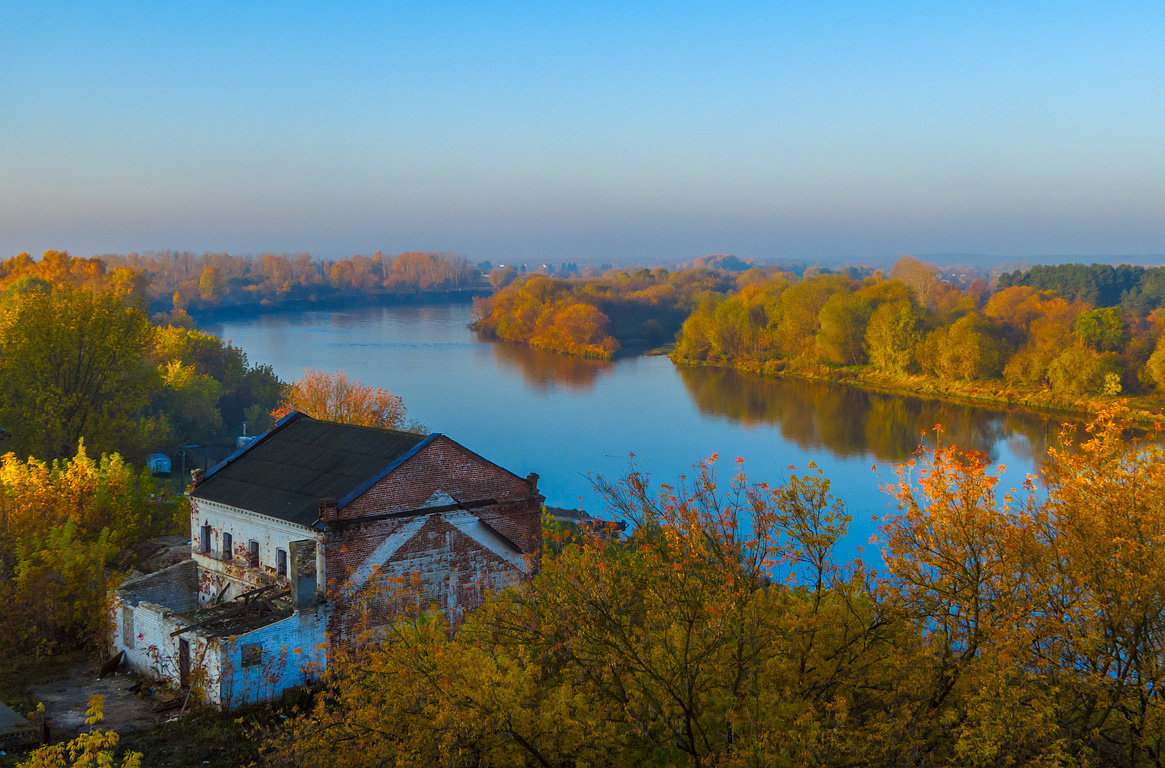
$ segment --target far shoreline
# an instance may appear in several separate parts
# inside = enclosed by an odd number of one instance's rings
[[[455,303],[470,303],[475,297],[488,296],[494,291],[490,288],[477,288],[455,291],[359,294],[335,296],[319,299],[306,298],[267,303],[237,304],[187,311],[188,315],[200,326],[222,321],[269,315],[299,313],[317,311],[342,311],[347,309],[377,306],[400,306]]]

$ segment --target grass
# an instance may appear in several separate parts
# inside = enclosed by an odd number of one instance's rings
[[[255,707],[223,713],[210,708],[200,708],[182,717],[147,730],[132,732],[122,735],[121,748],[143,753],[143,765],[153,768],[228,768],[260,763],[258,728],[273,724],[279,720],[280,710],[260,705]]]

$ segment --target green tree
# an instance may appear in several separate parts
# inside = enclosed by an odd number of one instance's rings
[[[7,297],[0,309],[0,424],[12,434],[15,450],[47,459],[69,454],[83,435],[94,448],[109,449],[119,446],[142,427],[134,417],[146,404],[157,379],[145,355],[152,331],[143,313],[112,295],[62,286],[49,291],[31,291]]]
[[[1081,344],[1098,352],[1117,352],[1123,348],[1126,337],[1126,326],[1116,307],[1102,308],[1081,312],[1075,320],[1074,333]]]
[[[905,375],[916,370],[916,351],[924,337],[923,314],[912,301],[899,300],[880,305],[871,315],[866,329],[866,343],[871,364],[877,368],[893,375]]]
[[[210,376],[195,373],[193,366],[185,366],[177,360],[171,360],[161,368],[161,387],[155,398],[155,406],[164,413],[175,438],[179,444],[188,444],[205,436],[219,433],[224,425],[218,406],[221,386]]]
[[[833,295],[824,303],[819,314],[816,342],[819,357],[828,364],[847,366],[864,364],[867,359],[866,337],[867,325],[875,305],[859,293],[838,293]]]
[[[1119,385],[1116,392],[1112,392],[1111,379],[1115,376],[1118,386],[1120,381],[1121,365],[1120,357],[1114,353],[1102,353],[1088,347],[1073,345],[1064,350],[1050,362],[1047,373],[1048,381],[1055,392],[1071,395],[1119,394]]]
[[[1159,391],[1165,393],[1165,333],[1157,341],[1155,348],[1148,360],[1146,364],[1146,372],[1156,386]]]
[[[1000,375],[1009,350],[1000,330],[979,313],[972,313],[962,317],[950,326],[943,326],[931,333],[925,344],[925,364],[937,375],[953,379],[973,380],[996,377]]]

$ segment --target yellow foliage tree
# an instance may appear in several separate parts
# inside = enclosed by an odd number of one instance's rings
[[[34,751],[28,758],[18,764],[18,768],[117,768],[117,748],[121,737],[113,730],[104,730],[96,727],[104,718],[103,712],[104,696],[94,695],[89,700],[85,722],[90,729],[81,733],[67,743],[43,746]],[[120,768],[139,768],[142,764],[142,753],[127,751],[122,756]]]

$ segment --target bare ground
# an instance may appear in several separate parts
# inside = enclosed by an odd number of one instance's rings
[[[155,710],[159,701],[149,696],[141,696],[131,689],[136,686],[148,691],[151,685],[135,675],[118,672],[98,679],[98,665],[86,662],[73,667],[66,677],[42,684],[29,686],[28,690],[31,698],[43,704],[56,741],[59,735],[76,732],[83,727],[89,698],[94,695],[104,695],[104,719],[100,726],[121,733],[150,728],[174,716],[175,712],[160,713]]]

